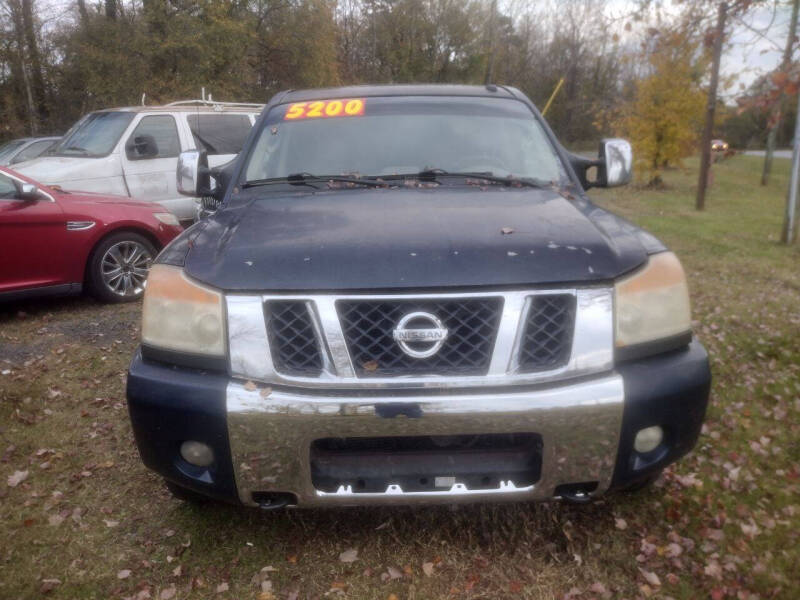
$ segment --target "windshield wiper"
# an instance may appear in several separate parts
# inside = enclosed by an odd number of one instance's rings
[[[313,183],[325,183],[332,182],[366,186],[371,187],[386,187],[387,183],[373,179],[364,179],[356,177],[325,175],[315,175],[308,173],[296,173],[283,177],[271,178],[247,181],[243,185],[244,188],[254,187],[279,183],[288,183],[292,185],[307,185],[312,187],[316,187]]]
[[[551,183],[533,178],[522,178],[511,176],[503,177],[494,175],[492,172],[452,172],[439,168],[426,168],[416,173],[400,174],[396,175],[380,176],[383,179],[391,180],[392,179],[419,179],[420,181],[435,182],[440,178],[462,178],[471,179],[506,185],[506,186],[543,188],[551,186]]]
[[[90,152],[84,148],[77,146],[69,146],[65,148],[64,147],[63,151],[73,151],[79,153],[80,153],[85,156],[91,156]]]

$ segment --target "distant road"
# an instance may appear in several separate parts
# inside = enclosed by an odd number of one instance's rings
[[[773,156],[773,157],[778,158],[792,159],[792,150],[788,149],[784,149],[782,150],[775,150]],[[765,150],[750,150],[744,152],[745,155],[754,156],[765,156]]]

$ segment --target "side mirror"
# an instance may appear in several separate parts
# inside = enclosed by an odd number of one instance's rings
[[[179,155],[177,169],[177,189],[180,194],[193,197],[200,197],[208,195],[212,193],[207,154],[205,150],[189,150],[183,152]]]
[[[613,187],[625,185],[631,181],[632,175],[632,149],[630,144],[627,140],[621,139],[606,139],[600,142],[599,155],[602,164],[599,169],[598,178],[603,187]]]
[[[586,190],[592,187],[613,187],[625,185],[631,181],[632,173],[632,150],[629,142],[623,139],[614,138],[601,140],[597,160],[569,153],[570,162],[581,183],[582,187]],[[589,179],[589,170],[596,167],[595,178]]]
[[[17,197],[21,200],[29,202],[34,202],[39,200],[43,197],[40,191],[36,185],[29,183],[20,183],[18,189]]]
[[[158,156],[159,150],[155,138],[151,135],[137,135],[126,146],[126,152],[129,159],[133,160],[153,158]]]

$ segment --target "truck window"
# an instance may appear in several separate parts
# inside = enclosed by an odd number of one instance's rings
[[[281,177],[299,173],[310,173],[317,176],[353,174],[369,177],[410,174],[430,169],[437,169],[451,173],[481,173],[504,177],[509,175],[546,181],[560,181],[563,175],[563,168],[554,147],[529,108],[521,102],[511,99],[404,97],[369,97],[371,98],[329,102],[335,115],[315,116],[314,105],[326,105],[322,102],[278,106],[271,110],[249,157],[245,173],[248,181]],[[337,108],[351,102],[363,102],[362,109],[351,116]]]
[[[195,144],[195,148],[201,150],[205,149],[208,155],[239,154],[251,128],[251,123],[248,115],[240,114],[228,114],[224,115],[208,114],[189,114],[187,119]]]
[[[99,157],[108,155],[115,147],[123,133],[134,117],[134,112],[97,112],[88,114],[72,127],[54,150],[53,154],[59,156],[70,156]]]
[[[130,136],[127,150],[129,159],[149,159],[177,157],[180,152],[180,144],[177,127],[174,117],[170,115],[152,115],[143,117]],[[129,143],[144,136],[151,136],[155,142],[157,153],[146,157],[136,155],[135,144],[132,151]]]

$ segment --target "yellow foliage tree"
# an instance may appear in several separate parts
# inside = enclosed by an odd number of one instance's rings
[[[643,45],[644,58],[647,62],[648,73],[636,82],[634,98],[618,112],[617,125],[632,142],[636,159],[636,169],[647,181],[648,185],[661,185],[661,170],[670,165],[681,163],[681,159],[693,153],[702,125],[705,102],[705,93],[702,87],[702,78],[706,61],[701,52],[698,43],[693,41],[688,33],[680,31],[651,32],[651,39]]]

